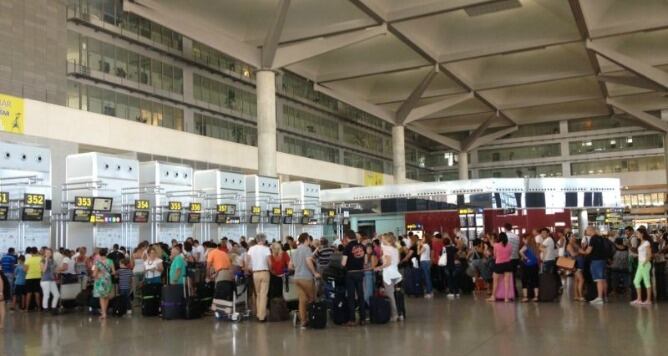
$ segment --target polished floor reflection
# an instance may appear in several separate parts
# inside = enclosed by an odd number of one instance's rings
[[[4,330],[0,330],[0,355],[123,355],[255,355],[259,356],[298,355],[336,356],[351,355],[514,355],[567,356],[588,355],[665,355],[665,339],[668,326],[668,304],[645,307],[631,307],[627,303],[619,302],[598,307],[564,302],[560,304],[490,304],[473,297],[464,297],[458,300],[439,298],[433,300],[407,299],[408,319],[399,323],[352,328],[331,326],[324,330],[301,330],[293,328],[290,323],[269,323],[243,322],[236,324],[215,321],[211,316],[197,320],[164,321],[157,318],[146,318],[136,315],[102,322],[79,313],[57,316],[14,312],[7,315]]]

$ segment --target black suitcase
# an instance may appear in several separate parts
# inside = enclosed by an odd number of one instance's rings
[[[88,303],[88,309],[90,314],[95,315],[100,315],[100,309],[101,309],[100,305],[99,298],[91,296]]]
[[[183,318],[185,313],[185,306],[184,289],[183,285],[167,285],[162,287],[161,308],[161,315],[163,319],[170,320]]]
[[[539,300],[542,302],[553,302],[557,299],[558,295],[559,286],[558,285],[558,278],[559,278],[556,274],[548,273],[542,273],[539,278]]]
[[[142,291],[142,315],[147,316],[158,316],[160,313],[160,308],[161,292],[162,284],[144,284]]]
[[[205,283],[207,282],[203,283],[197,284],[196,289],[196,295],[200,302],[204,311],[210,309],[213,299],[215,290],[213,282]]]
[[[397,289],[394,293],[397,310],[398,316],[402,316],[405,320],[406,316],[405,301],[405,297],[404,293],[401,289]]]
[[[377,324],[384,324],[390,321],[391,315],[391,310],[389,298],[376,296],[372,296],[369,302],[370,318],[372,323]]]
[[[196,297],[189,297],[185,301],[184,319],[197,319],[202,317],[204,310],[201,300]]]
[[[120,317],[124,316],[127,312],[127,306],[122,296],[117,296],[113,298],[112,298],[109,303],[109,313],[114,316],[116,317]]]
[[[332,304],[331,313],[330,311],[332,322],[337,325],[341,325],[347,323],[349,320],[349,314],[346,297],[345,298],[345,293],[336,293],[333,299]]]
[[[269,312],[267,320],[271,322],[276,322],[285,321],[289,319],[289,312],[287,304],[282,298],[274,298],[270,300],[269,307]]]
[[[322,329],[326,327],[327,321],[327,306],[325,302],[320,301],[309,304],[308,309],[308,321],[307,323],[308,327],[315,329]]]
[[[404,291],[406,295],[411,296],[422,296],[424,292],[422,283],[423,275],[422,271],[418,268],[414,268],[410,267],[405,270],[405,280],[403,281]]]

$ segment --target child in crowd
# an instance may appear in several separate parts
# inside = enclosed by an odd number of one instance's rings
[[[13,307],[16,308],[18,303],[20,309],[25,310],[27,307],[26,282],[25,256],[21,255],[18,259],[18,263],[15,269],[15,284],[13,297]]]
[[[129,267],[129,260],[126,258],[122,258],[119,263],[119,270],[117,271],[119,294],[127,307],[127,313],[130,314],[132,313],[130,301],[130,296],[132,289],[133,275],[133,271]]]

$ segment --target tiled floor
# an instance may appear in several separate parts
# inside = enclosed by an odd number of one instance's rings
[[[550,304],[490,304],[474,297],[468,296],[458,300],[439,298],[433,300],[407,299],[408,319],[399,323],[352,328],[331,326],[324,330],[301,330],[293,328],[291,323],[217,322],[211,317],[195,320],[164,321],[158,318],[146,318],[136,314],[130,317],[114,318],[101,322],[83,313],[55,316],[18,312],[8,313],[5,326],[0,335],[0,355],[111,355],[116,356],[139,355],[256,355],[260,356],[299,355],[336,356],[379,355],[497,355],[566,356],[589,355],[665,355],[668,324],[668,304],[634,308],[622,301],[598,307],[565,302]]]

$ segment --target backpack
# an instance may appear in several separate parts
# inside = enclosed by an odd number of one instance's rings
[[[601,237],[602,238],[604,243],[603,244],[605,252],[605,255],[608,260],[612,260],[614,257],[616,251],[616,247],[615,245],[610,239]]]

